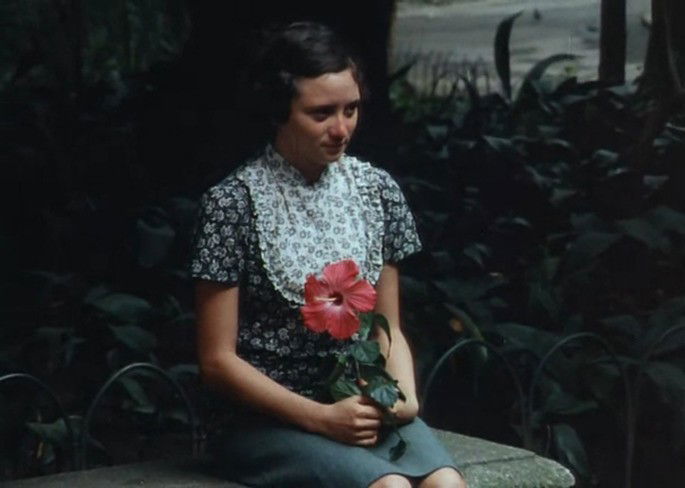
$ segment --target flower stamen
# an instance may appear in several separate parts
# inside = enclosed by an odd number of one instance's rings
[[[317,296],[316,299],[317,301],[331,303],[338,305],[342,303],[343,299],[342,295],[338,293],[328,296]]]

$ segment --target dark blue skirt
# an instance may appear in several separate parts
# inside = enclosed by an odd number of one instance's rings
[[[401,435],[407,442],[407,450],[397,461],[390,460],[390,449],[398,442],[397,434],[392,431],[375,446],[367,448],[342,444],[319,435],[306,432],[269,418],[251,415],[231,422],[225,431],[215,436],[209,444],[218,467],[227,479],[253,487],[304,488],[340,487],[351,488],[365,488],[384,475],[399,474],[411,478],[422,478],[436,470],[445,467],[457,468],[454,461],[424,422],[418,418],[400,428]]]

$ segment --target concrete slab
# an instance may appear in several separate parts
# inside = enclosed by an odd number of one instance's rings
[[[440,430],[435,431],[464,472],[470,488],[568,488],[574,486],[574,478],[568,470],[557,463],[526,450]],[[173,459],[115,466],[9,482],[2,484],[3,488],[117,488],[134,487],[157,488],[245,488],[244,486],[227,481],[215,475],[207,462],[189,459]]]

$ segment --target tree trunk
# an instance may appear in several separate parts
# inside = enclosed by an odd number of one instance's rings
[[[683,90],[683,82],[685,78],[685,31],[682,27],[682,21],[685,17],[685,3],[681,0],[652,0],[652,22],[643,78],[641,82],[641,89],[653,92],[656,97],[664,99],[668,98]]]
[[[653,108],[647,116],[642,133],[630,156],[632,166],[639,170],[647,169],[651,160],[652,142],[661,131],[674,112],[684,109],[685,103],[685,31],[680,24],[685,17],[685,2],[681,0],[652,0],[652,23],[643,76],[640,81],[640,91],[654,100]]]
[[[599,81],[615,84],[621,84],[625,82],[626,42],[626,0],[601,0],[601,7],[600,52],[599,73]]]

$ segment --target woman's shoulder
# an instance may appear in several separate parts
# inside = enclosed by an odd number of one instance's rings
[[[237,202],[246,201],[249,196],[245,185],[238,176],[238,172],[242,167],[235,170],[218,182],[206,190],[202,197],[202,201],[206,204],[211,202],[223,207],[237,204]]]
[[[385,186],[394,184],[397,185],[395,181],[388,171],[380,167],[373,163],[357,157],[346,154],[344,164],[359,176],[363,176],[380,185]]]
[[[389,199],[395,201],[400,198],[401,190],[398,183],[388,171],[370,162],[358,158],[354,156],[346,156],[347,160],[345,162],[355,174],[357,180],[365,181],[377,188],[380,193],[381,198],[385,200]]]

